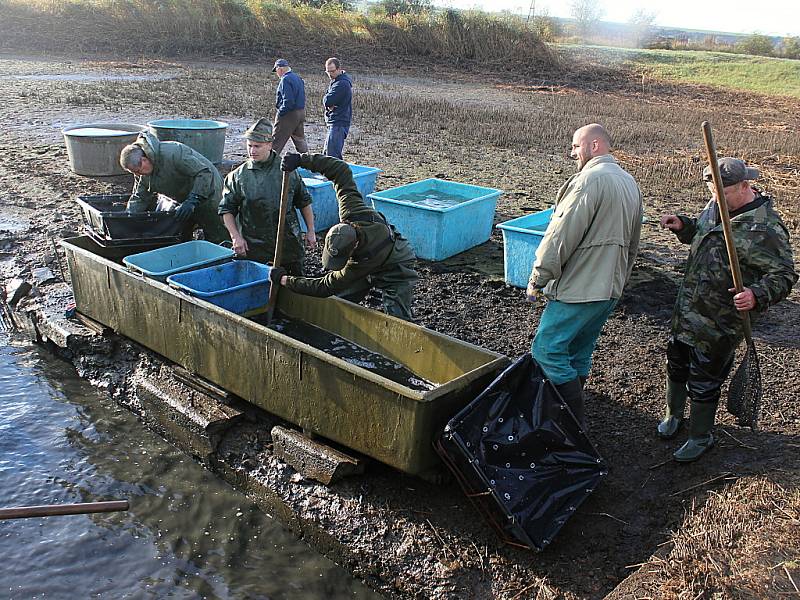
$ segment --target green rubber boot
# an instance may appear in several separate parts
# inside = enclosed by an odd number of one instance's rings
[[[677,450],[673,455],[677,462],[693,462],[714,446],[714,438],[712,432],[717,406],[717,402],[701,403],[692,401],[689,423],[690,436],[686,443]]]
[[[683,421],[686,402],[688,394],[685,383],[679,383],[667,377],[666,390],[666,408],[664,417],[657,427],[657,433],[660,438],[665,439],[671,439],[677,434]]]

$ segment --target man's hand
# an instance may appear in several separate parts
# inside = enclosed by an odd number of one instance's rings
[[[741,312],[746,312],[752,310],[756,307],[756,299],[754,294],[750,288],[745,287],[741,292],[734,295],[733,302],[736,309]],[[735,288],[730,288],[729,292],[736,292]]]
[[[680,218],[675,215],[665,215],[661,217],[660,222],[661,228],[668,229],[674,232],[678,232],[682,230],[684,226],[683,222]]]
[[[194,193],[190,193],[177,209],[175,215],[176,220],[180,223],[188,221],[191,217],[195,210],[199,205],[201,201],[201,197]]]
[[[294,153],[288,153],[281,159],[281,170],[288,172],[292,172],[300,166],[300,162],[301,158],[300,154]]]
[[[311,250],[315,249],[317,246],[317,240],[315,231],[312,229],[308,229],[305,235],[305,243],[307,247]]]
[[[533,283],[529,281],[526,291],[526,299],[528,302],[537,303],[540,301],[543,296],[542,292],[542,288],[535,287]]]
[[[269,278],[272,285],[280,286],[285,283],[286,269],[282,267],[272,267],[270,271]]]
[[[238,236],[232,239],[232,248],[237,255],[242,256],[246,255],[249,250],[249,246],[244,238],[240,236]]]

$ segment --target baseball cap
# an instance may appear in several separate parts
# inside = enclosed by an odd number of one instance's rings
[[[243,137],[254,142],[264,143],[273,141],[273,128],[271,122],[265,118],[260,118],[244,132]]]
[[[332,271],[337,271],[343,268],[352,254],[357,241],[357,236],[355,228],[349,224],[339,223],[330,228],[326,236],[322,256],[322,264],[325,269]]]
[[[747,167],[745,162],[740,159],[729,157],[725,157],[718,160],[719,168],[722,180],[723,187],[727,187],[745,181],[758,179],[760,175],[759,171],[755,168]],[[712,181],[712,173],[711,166],[707,165],[703,171],[703,181]]]
[[[280,58],[276,60],[273,67],[272,72],[274,72],[280,67],[289,67],[289,62],[285,59]]]

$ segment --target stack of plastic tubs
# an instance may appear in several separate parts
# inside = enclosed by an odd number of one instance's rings
[[[76,202],[80,208],[87,234],[99,245],[106,248],[116,248],[121,256],[178,243],[186,239],[190,232],[189,227],[176,221],[173,209],[178,205],[165,197],[159,203],[158,210],[138,213],[130,213],[126,211],[128,195],[88,195],[76,197]]]

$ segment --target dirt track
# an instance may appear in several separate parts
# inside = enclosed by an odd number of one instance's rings
[[[755,433],[735,427],[731,418],[723,415],[718,447],[699,463],[682,467],[668,460],[678,442],[662,443],[652,434],[663,405],[664,353],[668,322],[687,250],[655,225],[665,211],[697,212],[702,203],[700,182],[686,181],[683,188],[671,190],[644,188],[647,220],[633,281],[599,341],[588,389],[587,411],[593,440],[611,467],[607,480],[569,521],[547,552],[536,555],[497,545],[489,528],[478,522],[468,502],[455,486],[435,487],[381,470],[332,492],[302,483],[293,484],[319,497],[332,529],[351,532],[363,546],[363,564],[353,568],[381,591],[405,596],[530,598],[551,596],[598,598],[610,592],[683,525],[687,512],[736,478],[766,477],[791,491],[800,483],[797,449],[800,444],[800,384],[795,376],[800,370],[800,294],[796,288],[789,300],[769,312],[756,331],[766,391],[762,431]],[[46,265],[59,272],[51,241],[79,232],[80,218],[71,198],[78,194],[129,190],[129,177],[95,180],[70,174],[59,127],[90,121],[143,122],[168,115],[219,118],[230,122],[226,159],[243,155],[237,136],[258,116],[270,113],[273,81],[262,73],[246,85],[265,88],[263,114],[252,114],[241,90],[217,88],[204,98],[216,72],[227,81],[256,77],[252,68],[229,65],[199,70],[187,65],[94,63],[0,59],[0,120],[5,126],[0,138],[0,277],[26,276],[32,268]],[[356,108],[356,127],[345,149],[349,161],[383,168],[379,189],[433,176],[505,189],[496,213],[497,222],[545,208],[560,184],[575,169],[564,153],[530,139],[530,152],[488,144],[482,139],[455,139],[441,121],[440,136],[382,111],[385,104],[431,95],[457,109],[484,101],[503,111],[547,105],[547,93],[491,83],[436,82],[432,80],[359,73],[364,99]],[[502,284],[502,239],[496,232],[487,244],[444,263],[424,263],[414,308],[421,325],[514,357],[527,351],[541,311],[524,302],[522,291]],[[377,510],[354,534],[351,498],[361,495]],[[794,123],[798,106],[785,106],[760,117],[779,126]],[[321,148],[323,131],[318,114],[312,112],[307,130],[312,147]],[[307,77],[309,98],[318,98],[324,82],[319,76]],[[798,248],[796,208],[784,206],[784,216],[794,223],[794,246]],[[604,113],[572,115],[573,121],[603,120]],[[155,82],[137,77],[176,73],[177,79]],[[691,99],[676,97],[670,110],[680,113]],[[623,143],[620,148],[623,165],[638,171],[624,159],[635,152]],[[573,125],[559,125],[566,149]],[[788,554],[797,556],[797,538],[786,541]],[[149,88],[147,100],[126,101]],[[76,78],[18,78],[71,74]],[[797,155],[783,161],[797,168]],[[577,102],[585,98],[580,90],[572,90]],[[251,453],[257,458],[263,445],[254,445]],[[125,78],[103,81],[110,74]],[[405,531],[417,533],[409,542]]]

